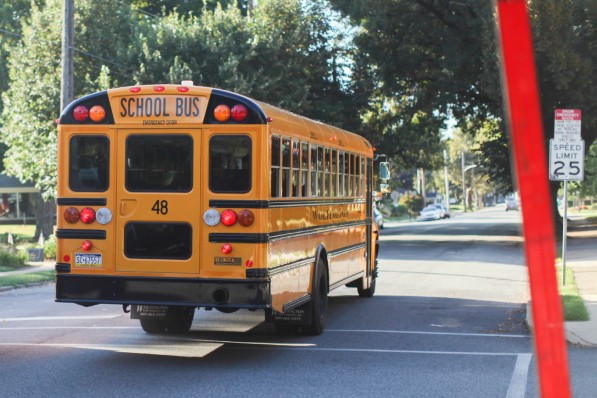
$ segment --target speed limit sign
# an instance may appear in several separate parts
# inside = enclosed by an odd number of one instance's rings
[[[584,178],[584,140],[564,142],[550,139],[550,165],[549,170],[550,180],[555,181],[582,181]]]

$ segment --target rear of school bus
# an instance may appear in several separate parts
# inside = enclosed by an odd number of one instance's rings
[[[102,303],[132,305],[134,319],[138,317],[147,332],[177,332],[189,330],[195,307],[215,307],[222,310],[270,308],[271,299],[268,280],[261,278],[258,269],[266,266],[264,245],[245,238],[258,236],[266,224],[267,212],[259,206],[268,184],[258,183],[261,176],[267,176],[265,157],[267,120],[259,105],[244,97],[220,90],[189,85],[160,85],[119,88],[93,94],[75,101],[64,110],[58,127],[57,272],[56,300],[88,306]]]

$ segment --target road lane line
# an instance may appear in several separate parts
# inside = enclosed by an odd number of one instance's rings
[[[400,334],[434,335],[460,336],[467,337],[488,337],[511,338],[530,338],[530,335],[497,334],[485,333],[466,333],[444,332],[411,331],[391,330],[363,330],[353,329],[355,330],[347,329],[346,330],[340,329],[326,329],[325,332],[356,333],[377,333]]]
[[[120,317],[123,315],[106,315],[84,316],[68,316],[36,317],[29,317],[7,318],[1,318],[0,322],[27,321],[31,321],[64,320],[82,320],[105,319],[111,319]]]
[[[507,394],[505,398],[523,398],[525,397],[529,366],[532,358],[532,354],[519,354],[517,358],[513,373]]]

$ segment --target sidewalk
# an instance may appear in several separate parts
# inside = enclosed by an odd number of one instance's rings
[[[30,267],[23,268],[14,270],[15,271],[0,272],[0,276],[8,276],[12,275],[30,273],[42,271],[53,270],[55,267],[56,261],[52,260],[47,260],[43,262],[30,262]]]
[[[570,216],[571,224],[568,230],[568,234],[566,254],[566,267],[570,267],[574,272],[575,281],[589,314],[589,321],[581,322],[565,322],[566,338],[571,343],[597,347],[597,225],[591,225],[584,221],[583,217],[575,216]]]

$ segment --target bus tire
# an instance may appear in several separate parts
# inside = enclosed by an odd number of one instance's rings
[[[365,298],[369,298],[373,296],[375,292],[376,284],[376,279],[378,278],[374,278],[371,283],[370,287],[368,288],[363,288],[361,283],[357,286],[357,290],[359,295],[359,297]]]
[[[162,334],[166,332],[166,320],[160,320],[145,318],[141,318],[140,321],[141,326],[144,331],[149,334]]]
[[[304,328],[304,333],[312,335],[319,335],[324,331],[327,312],[328,302],[328,278],[325,263],[320,259],[316,265],[316,273],[313,286],[311,306],[311,323]]]

